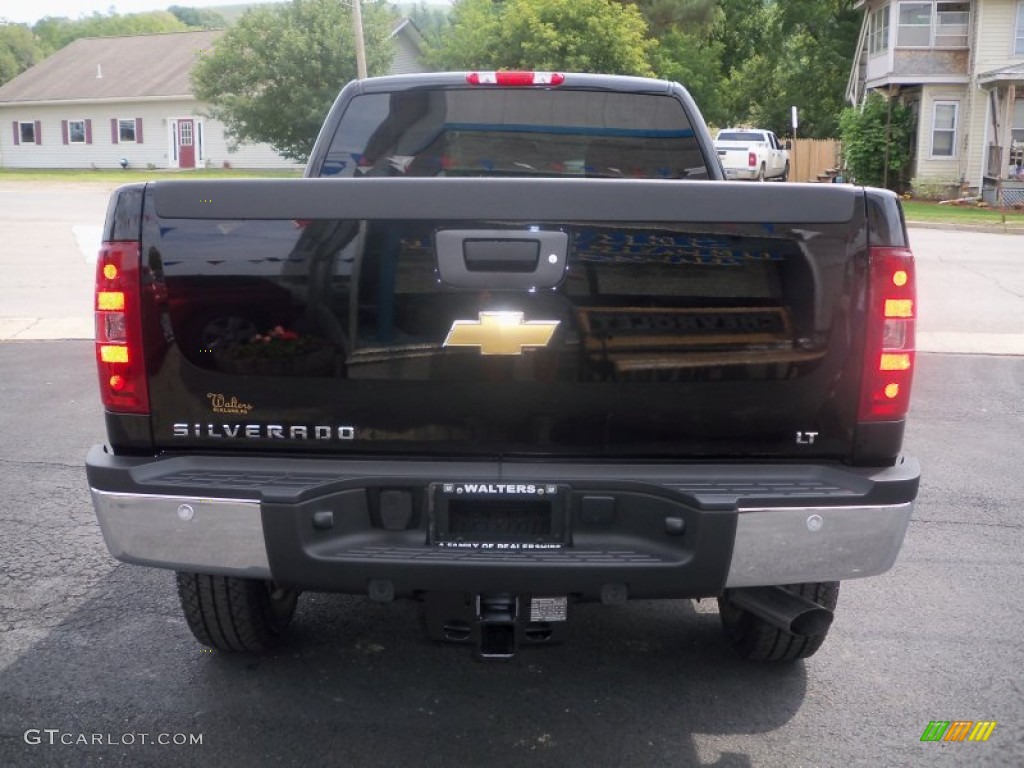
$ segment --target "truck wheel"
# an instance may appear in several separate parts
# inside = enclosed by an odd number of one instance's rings
[[[827,635],[797,636],[776,627],[748,612],[719,597],[719,611],[724,631],[737,653],[745,659],[759,661],[791,661],[810,657],[820,648]],[[788,585],[783,588],[810,600],[830,610],[834,610],[838,600],[839,582],[824,582]]]
[[[298,592],[279,588],[269,581],[182,572],[177,572],[178,592],[185,619],[194,636],[200,643],[222,651],[235,652],[239,651],[258,652],[267,650],[283,633],[296,611]]]
[[[757,182],[764,182],[766,179],[766,168],[764,163],[762,163],[759,169],[757,177]]]

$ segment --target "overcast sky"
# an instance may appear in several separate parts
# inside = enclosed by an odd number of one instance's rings
[[[105,14],[112,8],[119,14],[126,14],[165,9],[171,5],[200,8],[235,4],[228,0],[168,0],[164,3],[160,0],[118,0],[111,2],[104,0],[0,0],[0,20],[30,24],[46,16],[61,16],[73,19],[98,13]],[[446,4],[447,0],[426,0],[432,4]]]
[[[31,24],[46,16],[67,17],[73,19],[91,15],[95,12],[106,14],[112,7],[118,14],[124,14],[166,9],[170,5],[201,7],[230,4],[230,0],[170,0],[166,3],[159,0],[117,0],[113,3],[102,0],[0,0],[0,17],[12,22],[27,23]]]

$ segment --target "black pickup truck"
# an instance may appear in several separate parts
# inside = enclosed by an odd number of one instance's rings
[[[617,605],[633,598],[717,598],[727,637],[744,658],[790,660],[814,654],[827,634],[841,580],[877,575],[893,566],[918,492],[919,466],[900,453],[914,363],[915,277],[899,201],[887,191],[842,185],[746,185],[725,180],[700,112],[679,84],[626,77],[518,72],[403,76],[356,81],[343,88],[320,133],[303,180],[164,181],[120,187],[110,201],[96,283],[96,351],[108,439],[86,457],[94,505],[110,553],[126,562],[175,570],[184,616],[199,642],[226,651],[260,651],[273,642],[292,619],[301,590],[362,594],[374,601],[419,600],[432,638],[473,644],[482,657],[509,657],[521,646],[556,642],[579,601]]]

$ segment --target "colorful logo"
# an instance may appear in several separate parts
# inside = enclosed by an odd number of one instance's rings
[[[930,721],[920,739],[924,742],[936,742],[940,741],[951,742],[976,741],[981,742],[987,741],[997,725],[997,721]]]

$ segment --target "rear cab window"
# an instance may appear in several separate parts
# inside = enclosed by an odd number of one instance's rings
[[[668,179],[706,179],[709,175],[694,130],[680,101],[667,95],[564,89],[437,89],[358,95],[349,104],[336,130],[319,175],[338,177],[381,176],[515,176]]]
[[[765,141],[764,135],[760,133],[750,132],[720,132],[716,141],[754,142],[761,142]]]

